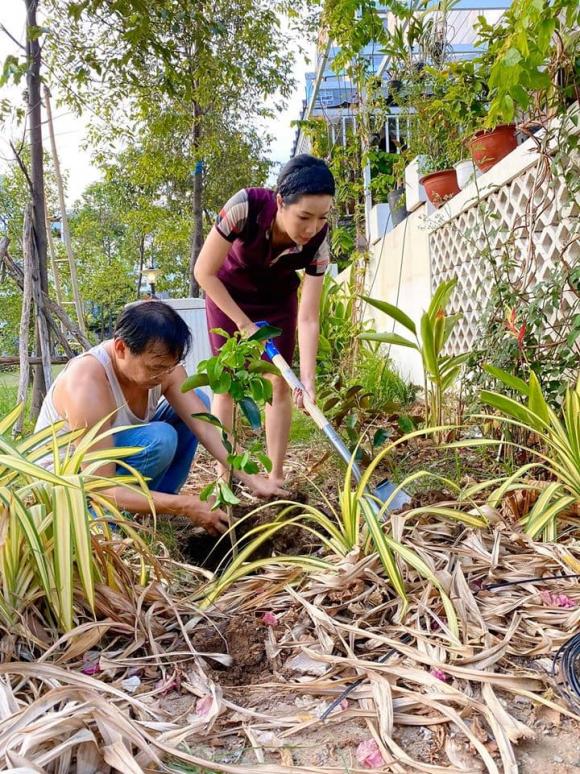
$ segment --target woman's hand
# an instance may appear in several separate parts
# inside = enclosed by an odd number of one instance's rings
[[[306,377],[301,379],[303,385],[306,392],[313,402],[315,402],[316,396],[316,390],[315,379],[312,377]],[[296,406],[301,410],[305,410],[304,401],[304,396],[302,390],[294,390],[294,398]]]
[[[248,338],[254,334],[255,332],[259,330],[258,326],[252,321],[249,320],[239,325],[238,324],[238,328],[244,338]]]
[[[273,497],[288,498],[288,492],[281,487],[280,487],[278,483],[268,478],[257,474],[248,475],[242,480],[247,484],[254,495],[262,499],[269,499]]]

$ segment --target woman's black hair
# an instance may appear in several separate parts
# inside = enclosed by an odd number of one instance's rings
[[[326,195],[335,196],[335,182],[332,173],[327,165],[322,159],[306,154],[299,154],[286,163],[280,172],[277,183],[277,191],[282,197],[286,204],[294,204],[304,195]]]
[[[123,340],[133,354],[141,354],[157,343],[161,343],[178,362],[187,354],[191,346],[191,333],[189,327],[176,311],[169,305],[159,300],[152,299],[131,303],[124,308],[117,320],[113,334],[115,338]]]

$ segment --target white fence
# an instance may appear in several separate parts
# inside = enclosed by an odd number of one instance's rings
[[[164,299],[164,302],[173,307],[185,321],[192,334],[192,346],[185,360],[185,367],[188,374],[195,373],[199,362],[211,356],[211,352],[205,312],[205,300],[200,298],[183,298],[181,299]],[[204,389],[210,396],[210,391],[205,388]]]
[[[479,320],[493,282],[490,257],[500,259],[503,253],[514,263],[511,279],[529,290],[544,280],[564,255],[569,265],[574,266],[580,259],[580,246],[573,236],[578,234],[579,202],[571,202],[563,180],[551,177],[545,164],[540,163],[534,140],[530,138],[488,172],[450,201],[448,205],[428,220],[432,291],[443,280],[456,276],[458,283],[453,302],[453,311],[461,310],[464,315],[449,346],[449,354],[458,354],[474,347],[479,335]],[[564,294],[553,318],[563,320],[571,314],[573,298]]]

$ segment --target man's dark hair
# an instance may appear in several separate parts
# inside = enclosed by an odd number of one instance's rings
[[[326,195],[335,196],[335,183],[334,178],[327,164],[321,159],[308,154],[301,154],[291,159],[283,167],[278,177],[276,190],[282,197],[286,204],[294,204],[304,195]]]
[[[115,338],[122,339],[133,354],[141,354],[153,345],[160,342],[178,362],[186,355],[191,346],[191,333],[188,326],[175,310],[167,304],[159,300],[146,300],[128,304],[121,313],[116,323],[113,334]]]

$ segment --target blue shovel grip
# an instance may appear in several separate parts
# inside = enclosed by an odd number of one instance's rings
[[[271,361],[276,356],[281,354],[278,349],[271,339],[267,339],[265,343],[264,349],[266,354]],[[270,324],[266,321],[260,321],[255,323],[257,327],[264,327]]]

